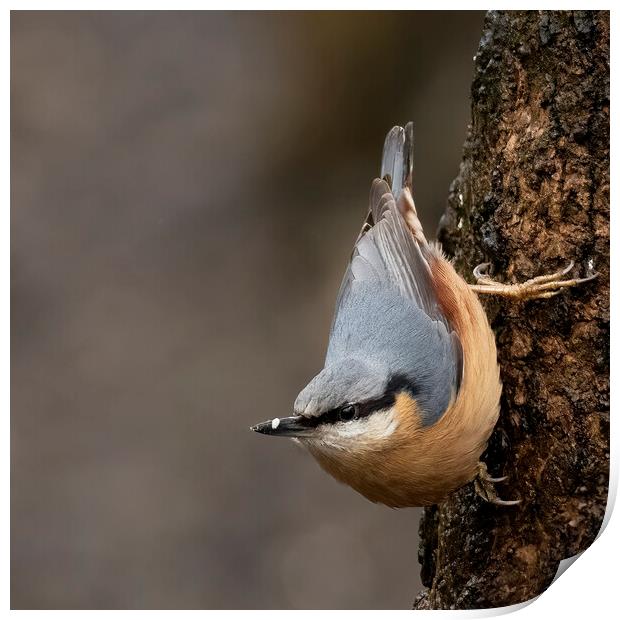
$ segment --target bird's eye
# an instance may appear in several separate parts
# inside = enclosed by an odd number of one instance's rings
[[[354,404],[347,404],[340,408],[339,413],[339,419],[342,421],[349,421],[355,418],[357,414],[357,406]]]

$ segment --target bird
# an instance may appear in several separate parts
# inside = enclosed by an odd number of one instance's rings
[[[473,481],[476,492],[486,501],[503,506],[517,505],[521,499],[506,500],[499,498],[494,485],[506,477],[491,478],[481,456],[499,417],[502,386],[494,335],[478,295],[493,294],[516,300],[547,299],[567,288],[593,279],[597,274],[578,279],[563,279],[574,264],[552,274],[535,277],[521,284],[507,284],[491,279],[487,262],[474,269],[475,284],[468,284],[445,256],[439,244],[426,239],[413,199],[413,123],[392,128],[385,138],[379,178],[372,181],[368,213],[356,241],[338,293],[323,369],[298,393],[291,416],[264,421],[250,429],[268,436],[287,437],[304,446],[326,472],[373,502],[396,508],[438,504],[455,490]]]

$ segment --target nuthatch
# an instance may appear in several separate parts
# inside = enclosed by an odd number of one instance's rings
[[[498,418],[501,384],[493,333],[476,293],[490,293],[518,299],[547,298],[559,293],[562,288],[590,280],[597,274],[577,280],[561,280],[572,267],[516,285],[506,285],[491,280],[484,264],[475,269],[476,285],[468,285],[442,253],[439,245],[427,242],[412,197],[413,128],[410,122],[405,129],[394,126],[385,139],[380,178],[372,183],[369,212],[357,240],[339,292],[323,370],[301,391],[294,404],[294,416],[270,420],[251,428],[259,433],[294,438],[305,446],[327,472],[371,500],[393,507],[421,506],[437,503],[452,491],[475,479],[476,489],[486,500],[507,506],[519,502],[499,500],[492,485],[503,478],[490,478],[479,459]]]

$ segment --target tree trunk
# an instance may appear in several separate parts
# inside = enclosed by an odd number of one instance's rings
[[[451,187],[447,210],[440,225],[439,239],[460,272],[471,281],[472,268],[480,262],[491,262],[495,278],[514,283],[576,263],[572,273],[582,276],[591,268],[600,274],[597,279],[549,299],[518,303],[482,298],[496,336],[503,383],[500,418],[483,457],[492,475],[509,475],[508,482],[496,485],[500,497],[523,500],[518,507],[499,507],[480,500],[470,484],[454,493],[442,504],[426,509],[420,525],[422,580],[426,588],[416,598],[414,608],[487,608],[520,603],[539,595],[553,580],[560,561],[586,549],[596,537],[604,515],[607,497],[609,461],[609,12],[492,12],[487,15],[475,66],[472,88],[472,116],[459,174]]]

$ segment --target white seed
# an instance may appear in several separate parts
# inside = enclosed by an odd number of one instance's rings
[[[463,220],[461,217],[458,222],[457,227],[459,230],[462,229],[463,225]]]
[[[271,425],[273,430],[277,429],[280,423],[280,419],[276,417],[272,420]]]

